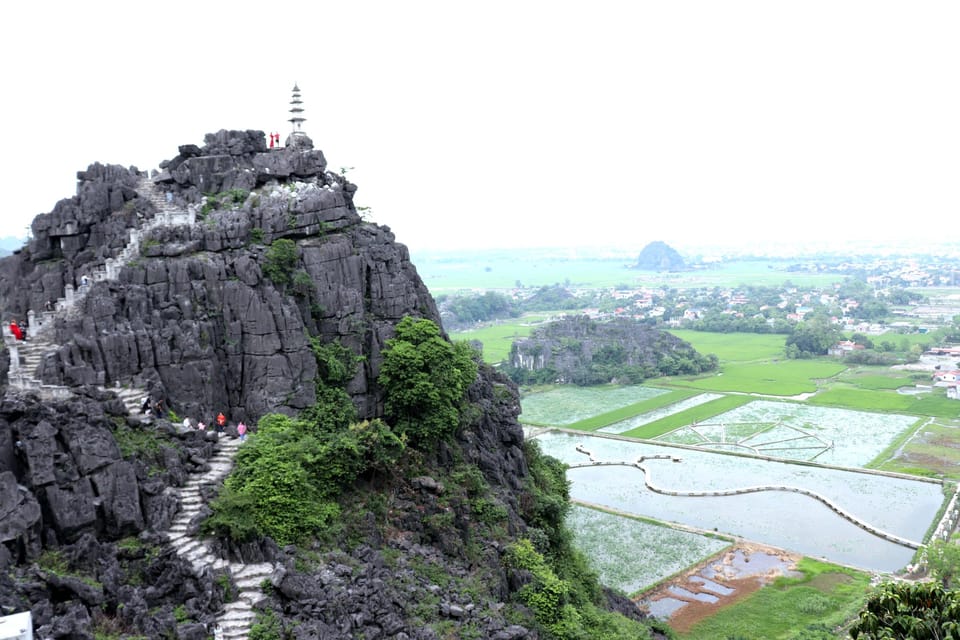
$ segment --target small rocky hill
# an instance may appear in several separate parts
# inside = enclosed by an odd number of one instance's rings
[[[660,329],[632,319],[620,318],[603,321],[595,321],[586,316],[567,316],[534,331],[530,337],[518,339],[513,343],[506,370],[516,382],[562,382],[582,385],[601,384],[610,382],[638,383],[648,378],[664,375],[693,374],[716,369],[717,361],[715,356],[703,356],[688,343]]]
[[[516,387],[499,373],[483,365],[467,392],[456,434],[428,449],[413,450],[387,473],[365,473],[341,492],[339,525],[305,546],[279,546],[269,538],[242,539],[202,533],[223,480],[256,444],[241,444],[234,425],[275,413],[297,416],[318,403],[318,345],[344,346],[359,365],[344,387],[360,421],[383,418],[385,391],[377,384],[385,349],[405,315],[440,322],[435,303],[390,228],[364,222],[353,205],[354,184],[326,168],[326,160],[306,136],[291,136],[284,148],[267,150],[263,131],[222,131],[206,136],[204,146],[185,145],[155,173],[97,163],[78,173],[77,193],[34,220],[30,244],[0,262],[1,321],[30,319],[27,343],[6,334],[0,373],[0,613],[31,610],[39,637],[62,640],[137,637],[203,640],[210,638],[388,638],[399,640],[471,637],[505,639],[566,637],[554,613],[574,621],[571,607],[595,606],[583,620],[609,638],[661,637],[632,622],[643,617],[630,600],[600,590],[584,567],[557,559],[556,575],[543,558],[569,556],[561,526],[566,501],[563,471],[523,440]],[[209,421],[221,410],[230,418],[225,435],[188,428],[177,421],[183,416]],[[138,415],[137,406],[145,398],[163,405],[155,415]],[[565,569],[587,586],[572,593]],[[533,598],[555,585],[561,600]]]
[[[681,271],[687,268],[683,259],[677,251],[662,241],[654,241],[645,246],[639,255],[634,268],[638,269],[662,272],[667,271]]]

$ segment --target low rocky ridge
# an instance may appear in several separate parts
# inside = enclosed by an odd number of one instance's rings
[[[617,318],[606,321],[595,321],[586,316],[570,315],[535,330],[529,337],[516,340],[513,344],[506,369],[516,382],[551,382],[558,381],[586,385],[612,382],[638,383],[647,378],[663,375],[696,374],[716,368],[717,360],[715,356],[703,356],[688,343],[660,329],[640,321],[624,318]]]
[[[0,407],[0,613],[30,609],[40,638],[140,637],[207,638],[214,634],[230,638],[532,638],[549,637],[516,595],[539,584],[543,570],[506,563],[514,542],[527,537],[556,549],[563,532],[547,525],[563,515],[562,502],[536,500],[539,457],[523,440],[515,385],[485,366],[467,392],[469,411],[455,437],[428,451],[411,452],[392,474],[365,475],[342,496],[343,527],[307,547],[278,547],[268,539],[243,543],[201,536],[200,528],[238,449],[235,437],[186,429],[162,416],[144,419],[132,412],[146,390],[177,414],[208,420],[217,410],[249,423],[270,412],[294,415],[315,403],[317,366],[311,344],[339,342],[358,357],[361,365],[346,387],[361,420],[383,416],[383,391],[377,383],[384,348],[399,320],[408,314],[440,322],[434,302],[390,229],[362,221],[353,204],[354,185],[326,168],[326,161],[304,136],[285,149],[267,151],[262,131],[223,131],[207,136],[203,148],[188,144],[151,179],[137,169],[95,164],[79,174],[78,193],[34,220],[32,242],[0,263],[0,305],[9,321],[64,297],[86,275],[94,281],[68,312],[50,315],[42,357],[23,363],[40,382],[69,390],[63,399],[41,399],[37,391],[8,385],[9,352],[0,353],[0,377],[6,392]],[[639,620],[641,613],[627,599],[607,593],[606,606]]]

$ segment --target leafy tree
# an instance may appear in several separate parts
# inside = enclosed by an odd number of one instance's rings
[[[224,491],[212,504],[213,516],[204,523],[205,531],[227,535],[236,541],[268,536],[282,544],[295,543],[315,535],[335,524],[340,513],[338,502],[339,495],[363,474],[387,470],[399,459],[405,448],[405,442],[381,420],[356,422],[356,410],[343,387],[355,374],[357,358],[350,350],[337,343],[324,344],[314,338],[312,346],[318,367],[316,383],[317,402],[297,418],[271,413],[260,420],[256,432],[237,454],[234,470],[225,482]]]
[[[835,326],[824,320],[815,318],[797,324],[793,332],[786,340],[786,351],[787,357],[796,358],[806,358],[826,354],[829,348],[838,342],[841,336],[840,330]]]
[[[960,592],[945,589],[940,583],[885,583],[868,599],[865,608],[849,631],[853,640],[957,640],[960,636]]]
[[[950,588],[955,586],[956,579],[960,576],[960,545],[955,538],[948,541],[937,540],[928,545],[924,551],[924,559],[931,574],[938,580],[944,588]]]
[[[452,343],[442,337],[438,325],[427,319],[415,319],[407,315],[397,326],[395,337],[387,341],[378,381],[386,391],[385,412],[387,420],[400,435],[407,437],[412,444],[427,445],[453,434],[459,424],[460,408],[465,392],[477,376],[477,365],[473,358],[473,351],[465,342]]]
[[[511,298],[503,294],[491,291],[480,294],[441,297],[437,299],[444,317],[444,324],[449,327],[446,321],[448,314],[452,316],[455,324],[463,325],[500,318],[515,317],[519,315],[519,310]]]

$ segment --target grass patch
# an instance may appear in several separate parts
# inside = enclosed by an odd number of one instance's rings
[[[864,603],[870,584],[869,574],[810,559],[805,558],[797,565],[802,577],[782,577],[751,595],[693,626],[688,632],[676,634],[683,640],[715,640],[719,638],[732,638],[773,640],[778,639],[797,639],[805,637],[830,637],[806,635],[816,631],[831,632],[840,637],[839,630],[853,618]]]
[[[679,402],[699,394],[694,390],[675,390],[668,393],[607,412],[570,424],[567,428],[586,431],[593,431],[659,408]]]
[[[817,388],[816,380],[833,377],[845,370],[846,366],[835,361],[817,360],[783,360],[774,362],[744,363],[734,363],[721,366],[720,373],[704,377],[673,378],[668,382],[672,385],[690,387],[707,391],[753,393],[778,396],[789,396],[815,392]]]
[[[545,322],[552,314],[544,313],[537,314],[527,314],[515,319],[475,329],[450,333],[450,338],[456,340],[479,341],[483,346],[483,358],[486,363],[496,364],[506,360],[509,355],[512,344],[515,339],[529,336],[539,323]]]
[[[157,436],[156,432],[130,428],[129,426],[124,425],[118,427],[113,430],[113,434],[119,448],[122,456],[126,458],[133,456],[153,455],[159,452],[163,443]]]
[[[727,333],[705,332],[686,330],[670,330],[669,333],[688,342],[699,352],[705,354],[714,353],[723,363],[740,362],[747,362],[783,358],[786,336],[777,334]]]
[[[889,375],[861,375],[848,378],[847,381],[862,389],[877,390],[895,390],[904,386],[912,386],[913,382],[909,376],[898,374],[893,374]]]
[[[893,444],[870,465],[876,469],[922,476],[960,480],[960,427],[934,423],[925,424],[921,422],[918,428],[910,430],[911,439],[905,438]]]
[[[662,395],[669,395],[669,390],[643,385],[622,386],[616,385],[604,385],[589,387],[580,387],[569,385],[559,385],[535,392],[523,394],[521,423],[538,426],[558,426],[563,427],[583,421],[591,420],[598,416],[648,401]]]
[[[667,433],[683,426],[697,422],[703,422],[715,416],[726,412],[751,402],[756,399],[748,396],[731,395],[718,398],[706,403],[647,424],[627,432],[621,435],[633,437],[651,439]]]

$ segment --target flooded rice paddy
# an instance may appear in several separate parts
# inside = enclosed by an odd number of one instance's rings
[[[862,466],[867,464],[882,452],[896,437],[915,423],[918,417],[912,416],[803,405],[795,403],[758,400],[711,418],[707,423],[682,427],[657,439],[666,442],[720,448],[733,446],[764,455],[797,460],[814,460],[819,463],[843,466]]]
[[[760,485],[779,485],[801,488],[818,494],[871,525],[902,538],[921,542],[945,498],[938,483],[844,470],[687,449],[581,434],[548,432],[535,437],[544,452],[572,465],[590,462],[586,456],[575,449],[580,444],[599,461],[631,463],[641,456],[672,454],[683,461],[647,460],[644,464],[654,485],[673,491],[727,490]],[[641,471],[633,467],[605,466],[568,469],[572,498],[632,514],[721,532],[815,557],[868,570],[893,572],[910,563],[914,550],[883,539],[860,528],[809,496],[780,490],[721,497],[691,497],[663,495],[647,488]]]

